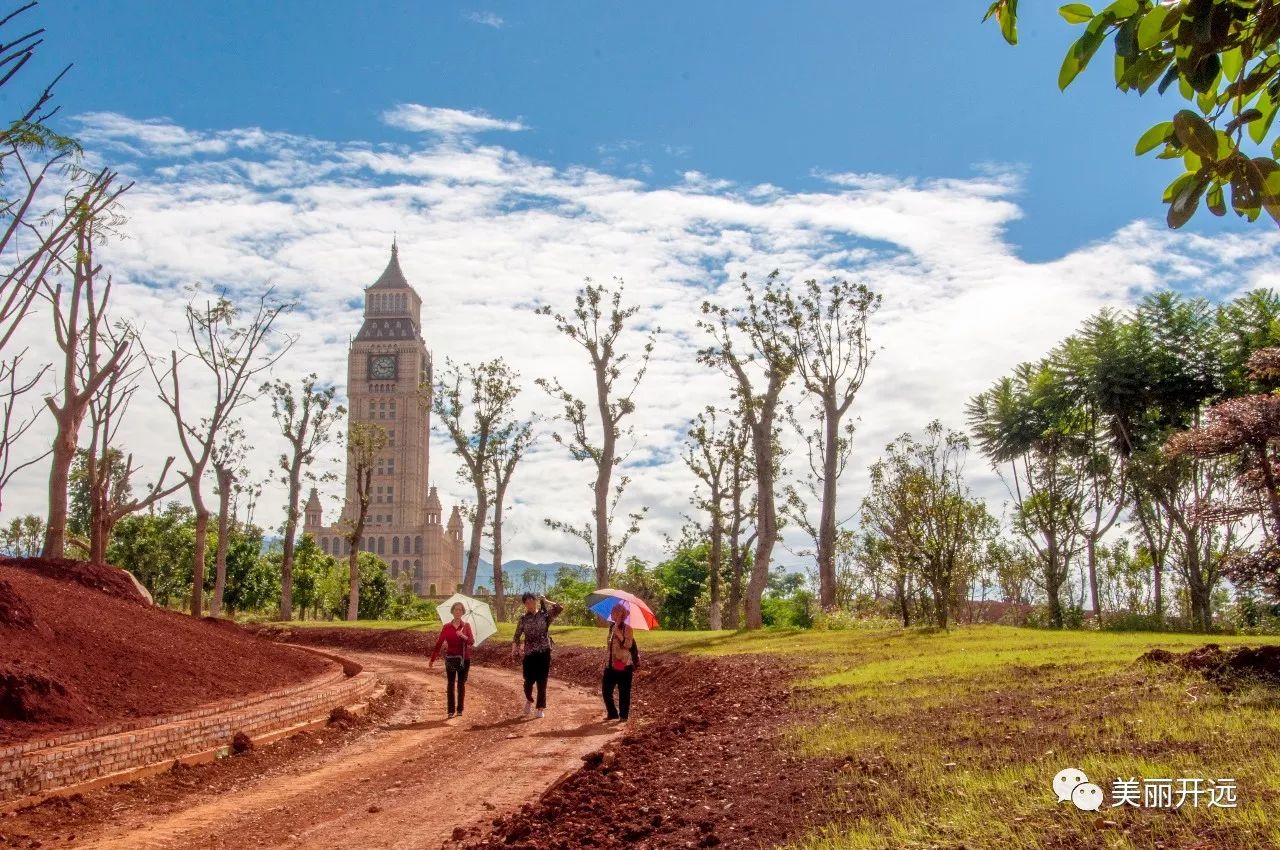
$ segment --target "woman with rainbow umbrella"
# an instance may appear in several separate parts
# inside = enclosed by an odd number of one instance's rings
[[[636,629],[649,630],[658,627],[658,621],[647,604],[633,594],[613,589],[601,589],[587,597],[587,608],[599,618],[609,621],[608,655],[602,678],[602,694],[606,710],[606,722],[616,720],[625,723],[629,718],[632,682],[639,655],[633,634]],[[615,690],[618,697],[616,705],[614,699]]]

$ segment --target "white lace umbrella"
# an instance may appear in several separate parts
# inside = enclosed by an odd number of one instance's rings
[[[470,625],[475,639],[475,645],[480,645],[483,641],[497,632],[497,626],[490,606],[485,602],[460,594],[455,594],[436,607],[442,623],[449,623],[452,619],[451,609],[455,603],[461,603],[465,609],[462,620]]]

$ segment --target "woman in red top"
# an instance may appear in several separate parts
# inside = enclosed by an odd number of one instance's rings
[[[475,642],[471,627],[461,619],[466,609],[462,603],[458,602],[451,607],[452,621],[443,625],[428,666],[433,666],[443,645],[445,649],[445,665],[447,680],[447,702],[448,718],[463,715],[465,695],[465,687],[470,665],[470,648]]]

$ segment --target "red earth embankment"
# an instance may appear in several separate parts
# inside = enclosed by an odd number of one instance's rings
[[[221,700],[271,690],[310,679],[332,668],[324,658],[266,641],[227,624],[204,621],[150,606],[142,602],[128,577],[111,568],[79,562],[0,558],[0,746],[116,722],[170,714]]]

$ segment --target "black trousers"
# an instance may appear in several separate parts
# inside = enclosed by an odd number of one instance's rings
[[[524,691],[527,701],[534,701],[534,688],[537,688],[536,708],[543,710],[546,706],[546,691],[551,659],[551,650],[528,652],[523,659],[523,671]]]
[[[447,683],[447,709],[449,714],[462,713],[464,708],[466,683],[469,671],[470,661],[461,658],[457,659],[446,657],[445,664]]]
[[[602,680],[602,693],[608,718],[615,719],[627,720],[629,715],[634,668],[628,667],[622,671],[615,670],[611,665],[606,665]],[[618,696],[617,706],[614,701],[614,692],[616,688]]]

